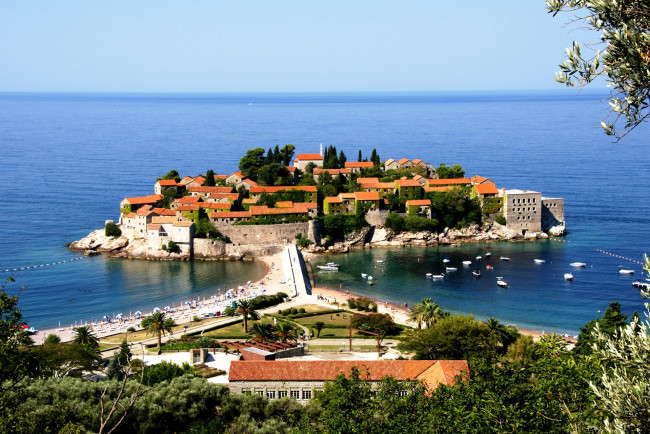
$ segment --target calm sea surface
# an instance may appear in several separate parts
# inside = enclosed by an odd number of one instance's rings
[[[512,287],[499,289],[490,275],[476,281],[460,262],[484,252],[485,245],[424,249],[376,249],[335,257],[345,268],[339,275],[316,273],[319,284],[345,287],[390,301],[413,303],[424,297],[432,297],[446,309],[492,317],[536,329],[574,332],[614,301],[621,301],[625,313],[643,309],[642,300],[630,283],[641,276],[640,265],[596,252],[598,248],[640,261],[650,247],[647,217],[650,213],[647,180],[650,167],[646,125],[614,145],[597,126],[605,114],[599,93],[527,92],[521,93],[268,94],[0,94],[0,147],[2,151],[0,192],[5,201],[0,217],[0,269],[30,266],[62,261],[70,262],[14,273],[19,285],[28,287],[21,294],[21,306],[28,322],[40,328],[64,324],[213,294],[217,289],[261,277],[266,269],[259,263],[169,263],[113,260],[101,256],[70,261],[78,256],[63,245],[103,226],[105,219],[117,219],[121,198],[153,193],[154,179],[173,168],[193,176],[211,169],[223,175],[233,172],[246,149],[293,143],[301,153],[318,152],[319,144],[334,145],[353,159],[361,147],[367,157],[374,146],[382,158],[420,158],[435,165],[461,163],[469,176],[479,174],[493,179],[499,187],[538,190],[546,196],[564,197],[568,234],[564,242],[492,243],[494,274],[504,277]],[[443,256],[450,256],[460,271],[441,282],[426,281],[424,273],[440,271]],[[568,284],[561,278],[571,261],[586,261],[588,268],[573,271],[576,280]],[[360,279],[361,271],[374,275],[376,283],[371,288]],[[618,275],[618,265],[634,268],[636,276]],[[548,263],[536,267],[532,258],[544,258]],[[510,263],[497,261],[502,254],[513,258]]]

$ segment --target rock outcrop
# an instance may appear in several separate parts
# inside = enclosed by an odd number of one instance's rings
[[[117,237],[106,237],[104,229],[99,229],[92,232],[88,235],[80,240],[70,243],[69,248],[75,251],[86,251],[109,252],[119,251],[127,246],[129,243],[129,239],[123,236]]]

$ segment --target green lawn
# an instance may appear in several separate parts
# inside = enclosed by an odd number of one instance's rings
[[[213,337],[217,339],[245,339],[249,336],[244,332],[243,320],[241,322],[216,329],[204,332],[203,336],[208,336]],[[266,317],[262,317],[258,322],[267,323],[271,323],[274,321],[270,318]],[[256,321],[248,320],[248,329],[250,330],[252,326]]]
[[[325,323],[326,327],[329,325],[343,325],[348,326],[352,314],[347,312],[340,312],[336,313],[326,314],[294,319],[293,321],[298,322],[306,326],[310,327],[317,322],[321,322]]]

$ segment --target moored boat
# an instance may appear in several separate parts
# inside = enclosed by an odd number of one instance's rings
[[[508,287],[507,281],[506,283],[504,280],[497,280],[497,282],[496,282],[498,286],[503,287]]]
[[[461,263],[465,266],[468,266],[472,264],[472,262],[470,261],[464,261]]]
[[[445,275],[444,274],[443,272],[442,274],[436,275],[432,275],[432,279],[443,279]]]
[[[572,281],[573,280],[573,276],[572,273],[565,273],[564,275],[564,279],[568,281]]]
[[[476,278],[480,278],[481,276],[481,272],[478,270],[474,270],[472,273],[472,275]]]
[[[503,261],[510,261],[510,258],[508,257],[500,257],[500,260]]]
[[[637,288],[646,289],[646,290],[650,289],[650,283],[641,281],[642,280],[637,279],[636,281],[632,283],[632,286]]]
[[[450,262],[450,258],[449,257],[445,257],[442,262],[444,263],[448,263]]]
[[[570,266],[579,268],[584,267],[586,267],[587,264],[583,262],[573,262],[569,264]]]
[[[486,265],[486,269],[491,271],[493,270],[493,266],[490,265]]]
[[[534,259],[534,262],[540,264],[542,264],[546,262],[544,259]]]
[[[324,271],[339,271],[340,265],[335,263],[331,263],[331,262],[324,265],[318,265],[317,268]]]
[[[630,275],[634,274],[634,270],[630,269],[619,268],[619,273],[622,274]]]
[[[455,267],[446,267],[446,271],[449,272],[453,272],[457,271],[457,268]]]

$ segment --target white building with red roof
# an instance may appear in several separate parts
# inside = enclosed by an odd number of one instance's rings
[[[297,157],[293,161],[294,166],[301,171],[304,172],[306,167],[309,163],[313,163],[316,167],[323,168],[323,156],[320,154],[298,154]]]

